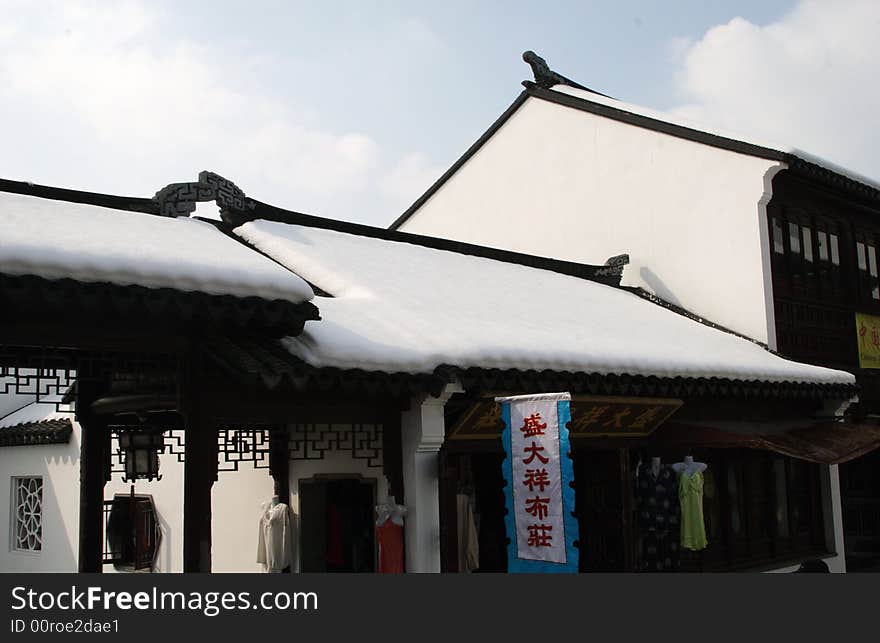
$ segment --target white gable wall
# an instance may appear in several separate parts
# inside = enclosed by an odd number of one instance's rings
[[[643,287],[669,301],[758,340],[775,344],[769,281],[769,248],[764,207],[769,197],[769,182],[781,164],[696,143],[530,97],[499,131],[401,227],[403,231],[436,236],[578,262],[600,264],[613,255],[628,252],[632,263],[625,270],[623,284]]]
[[[1,447],[0,452],[0,523],[4,529],[4,535],[0,549],[0,573],[19,572],[73,572],[77,571],[78,549],[79,487],[79,451],[80,445],[78,425],[75,425],[69,443],[65,444]],[[42,511],[42,549],[38,552],[13,550],[12,493],[12,482],[14,477],[29,477],[42,476],[43,484]]]

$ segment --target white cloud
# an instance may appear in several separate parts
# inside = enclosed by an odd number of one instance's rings
[[[810,0],[801,2],[777,22],[761,27],[739,17],[707,31],[702,38],[684,48],[677,82],[684,103],[673,111],[692,119],[809,151],[876,179],[880,179],[880,136],[876,127],[876,116],[880,111],[880,85],[877,81],[877,62],[880,58],[880,3],[875,0]]]
[[[383,178],[380,187],[383,193],[399,202],[413,201],[439,178],[446,168],[436,165],[432,165],[427,157],[418,153],[412,153],[399,160]]]
[[[0,14],[16,16],[0,28],[0,127],[0,176],[91,190],[145,195],[172,181],[193,180],[200,169],[211,169],[229,177],[256,198],[292,209],[383,224],[391,220],[428,185],[409,183],[407,189],[382,190],[380,185],[402,185],[400,164],[408,161],[388,158],[367,133],[339,131],[315,118],[316,107],[283,101],[272,87],[255,85],[252,71],[255,65],[283,64],[264,53],[249,55],[228,48],[223,38],[196,40],[173,35],[168,26],[175,16],[160,13],[156,6],[135,1],[102,4],[73,2],[47,3],[0,2]],[[377,200],[372,191],[385,196]]]

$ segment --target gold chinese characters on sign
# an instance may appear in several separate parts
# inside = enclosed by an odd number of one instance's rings
[[[679,399],[584,396],[573,396],[570,406],[571,412],[571,421],[569,425],[570,438],[643,436],[648,435],[664,422],[683,404]],[[476,401],[452,427],[449,435],[450,439],[493,439],[500,436],[503,426],[499,405],[489,398]]]

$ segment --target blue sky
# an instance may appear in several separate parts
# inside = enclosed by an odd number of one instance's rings
[[[874,73],[880,27],[880,3],[869,0],[757,2],[407,2],[107,2],[0,0],[0,137],[7,142],[0,151],[0,176],[99,191],[150,195],[168,182],[194,179],[200,169],[212,169],[234,179],[250,196],[292,209],[382,225],[389,223],[474,141],[517,95],[530,71],[520,57],[525,49],[537,50],[558,72],[627,102],[679,113],[721,127],[790,142],[875,177],[880,175],[873,121],[880,104]]]

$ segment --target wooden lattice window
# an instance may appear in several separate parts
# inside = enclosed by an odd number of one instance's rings
[[[42,477],[34,476],[30,477],[12,477],[13,499],[13,515],[12,519],[13,533],[13,549],[20,551],[29,551],[38,552],[42,550],[42,516],[43,482]]]

